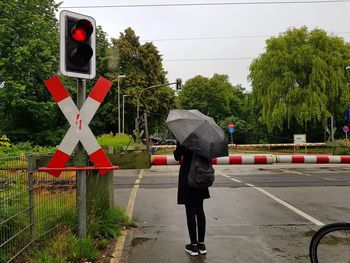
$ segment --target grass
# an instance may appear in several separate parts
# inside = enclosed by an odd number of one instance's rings
[[[114,152],[122,152],[126,146],[130,149],[139,149],[143,150],[146,149],[144,144],[140,143],[135,143],[131,135],[123,134],[117,134],[113,136],[113,135],[114,134],[110,133],[108,134],[104,134],[97,137],[98,143],[102,146],[113,146]]]
[[[117,134],[113,136],[112,132],[108,134],[104,134],[97,137],[97,139],[100,145],[103,146],[113,146],[115,152],[121,152],[125,146],[129,145],[129,144],[133,143],[133,140],[131,136],[130,135],[122,134]]]
[[[50,221],[50,225],[57,224],[61,225],[49,238],[43,239],[41,241],[32,251],[26,255],[25,262],[61,263],[62,262],[83,262],[87,261],[92,262],[96,260],[100,257],[100,251],[106,249],[113,238],[119,236],[123,227],[132,226],[136,226],[129,218],[123,208],[119,207],[115,207],[99,215],[90,215],[87,222],[88,228],[88,233],[86,238],[77,239],[76,232],[76,214],[75,209],[67,209],[59,216]]]

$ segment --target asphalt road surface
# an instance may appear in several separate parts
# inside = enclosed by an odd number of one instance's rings
[[[216,170],[215,184],[210,188],[211,199],[205,200],[204,206],[207,223],[206,242],[208,254],[203,256],[192,257],[183,251],[185,244],[189,243],[184,206],[176,204],[178,172],[179,166],[154,166],[148,170],[121,170],[116,172],[114,178],[115,204],[131,208],[133,218],[138,227],[128,231],[123,253],[123,262],[138,263],[171,263],[204,262],[217,263],[240,262],[248,263],[263,262],[309,262],[308,247],[313,234],[324,224],[341,221],[350,221],[350,165],[291,164],[289,165],[275,164],[273,165],[221,165],[213,166]],[[343,258],[346,263],[350,262],[350,246],[348,252]],[[132,188],[134,193],[133,199],[131,196]]]

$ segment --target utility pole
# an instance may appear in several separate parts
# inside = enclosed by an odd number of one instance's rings
[[[123,98],[122,109],[123,107],[122,112],[122,118],[123,116],[122,121],[122,132],[124,135],[124,130],[125,118],[124,120],[125,116],[125,112],[124,108],[125,102],[125,97],[129,97],[132,95],[125,94],[124,93]]]
[[[118,92],[117,90],[118,94],[118,134],[120,134],[121,130],[121,124],[120,109],[120,80],[121,78],[125,78],[127,76],[125,75],[118,75],[117,80],[118,78]]]
[[[148,121],[147,116],[148,118],[148,112],[146,111],[144,111],[144,122],[145,128],[143,129],[145,129],[146,145],[146,149],[147,153],[150,153],[150,149],[149,134],[148,125]]]
[[[334,120],[332,115],[331,117],[331,140],[333,143],[334,139],[334,126],[333,122]]]
[[[86,237],[87,231],[87,225],[86,194],[86,171],[78,170],[77,173],[77,189],[76,193],[78,209],[78,236],[82,238]],[[78,79],[77,84],[77,108],[80,110],[86,99],[86,79]],[[75,162],[75,166],[86,166],[86,157],[82,145],[79,141],[77,148],[77,150]]]

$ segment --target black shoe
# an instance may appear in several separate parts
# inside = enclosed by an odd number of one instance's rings
[[[203,244],[197,243],[197,247],[200,254],[206,254],[207,252],[205,244]]]
[[[198,250],[197,245],[195,245],[189,244],[185,246],[185,251],[189,253],[189,254],[193,256],[197,256],[198,254]]]

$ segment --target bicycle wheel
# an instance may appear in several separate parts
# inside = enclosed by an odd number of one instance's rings
[[[314,234],[310,243],[309,249],[310,259],[311,263],[324,263],[328,262],[345,263],[350,263],[350,223],[340,222],[326,225],[321,228]]]

